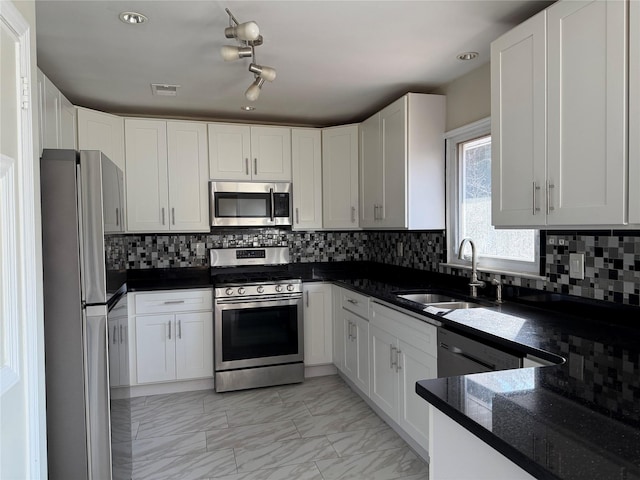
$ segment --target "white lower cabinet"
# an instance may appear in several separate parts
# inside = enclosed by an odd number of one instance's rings
[[[211,289],[197,289],[195,290],[179,290],[134,294],[134,303],[135,316],[133,321],[135,337],[132,355],[135,359],[135,377],[131,383],[139,384],[186,380],[198,378],[213,378],[213,327],[212,294]]]
[[[371,400],[380,408],[419,444],[427,448],[429,437],[428,404],[415,393],[415,381],[437,377],[437,328],[413,317],[374,302],[370,306],[370,334]]]
[[[109,312],[108,321],[108,346],[109,368],[109,381],[110,387],[116,387],[129,385],[130,381],[129,364],[129,329],[126,297],[124,302],[119,302],[113,310]]]
[[[333,359],[332,344],[332,285],[325,283],[304,283],[303,288],[303,298],[304,306],[303,310],[304,334],[304,362],[305,366],[323,365],[332,363]]]

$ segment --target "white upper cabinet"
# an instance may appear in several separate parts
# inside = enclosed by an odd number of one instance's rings
[[[137,119],[125,119],[126,180],[127,204],[127,231],[134,232],[181,231],[209,231],[207,192],[208,173],[207,165],[206,127],[203,123],[185,122],[171,122]]]
[[[71,103],[45,75],[38,69],[37,76],[39,111],[39,124],[40,151],[45,148],[54,149],[77,149],[76,132],[76,113],[75,108]]]
[[[362,185],[361,202],[362,226],[367,228],[400,229],[445,229],[445,189],[443,136],[445,121],[445,97],[437,95],[407,94],[362,123],[360,133],[360,168]]]
[[[209,133],[209,166],[211,179],[216,180],[259,181],[291,181],[291,129],[286,127],[256,126],[210,123],[208,127]]]
[[[492,222],[496,225],[545,225],[546,221],[546,105],[546,11],[543,11],[507,33],[491,44],[492,183]]]
[[[629,177],[629,223],[640,224],[640,219],[640,2],[632,1],[630,6],[629,57]]]
[[[292,145],[293,216],[293,230],[314,230],[322,228],[322,164],[321,131],[317,129],[292,129],[291,133]]]
[[[492,43],[492,183],[493,223],[497,226],[580,226],[621,225],[627,222],[627,157],[626,152],[627,84],[627,2],[594,1],[560,1]]]
[[[359,228],[358,187],[358,125],[352,125],[322,129],[322,163],[323,227],[327,229],[355,229]]]
[[[124,145],[124,118],[113,115],[80,107],[77,108],[78,144],[79,150],[100,150],[124,172],[125,170]]]

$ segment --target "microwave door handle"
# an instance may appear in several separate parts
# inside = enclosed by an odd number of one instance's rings
[[[271,221],[274,222],[275,220],[275,206],[274,202],[275,200],[274,195],[273,188],[270,188],[270,204],[271,208],[270,209],[270,213]]]

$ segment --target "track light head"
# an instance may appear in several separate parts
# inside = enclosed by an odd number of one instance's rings
[[[258,25],[252,21],[242,23],[235,26],[225,27],[225,34],[226,38],[235,38],[239,40],[246,41],[252,41],[257,40],[260,34]]]
[[[264,78],[258,77],[249,87],[246,91],[245,94],[246,99],[252,102],[256,101],[260,94],[261,89],[265,82]]]
[[[221,49],[221,55],[225,61],[231,61],[236,60],[240,58],[244,58],[251,57],[253,53],[253,50],[251,46],[244,46],[244,47],[224,45]]]
[[[276,70],[271,67],[258,65],[252,62],[249,67],[249,71],[259,76],[265,80],[271,82],[276,78]]]

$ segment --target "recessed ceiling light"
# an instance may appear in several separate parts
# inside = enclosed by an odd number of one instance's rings
[[[463,61],[472,60],[478,57],[479,54],[476,52],[463,52],[465,53],[458,54],[456,58]]]
[[[241,110],[246,111],[254,111],[256,108],[253,106],[240,106]]]
[[[149,19],[145,15],[135,12],[122,12],[119,16],[120,20],[124,23],[129,24],[141,24],[147,21]]]

